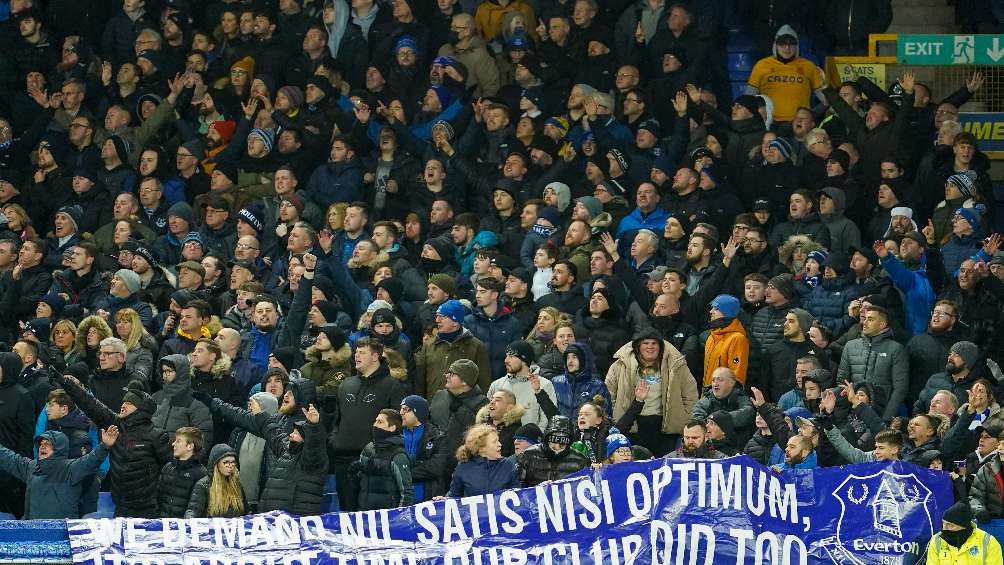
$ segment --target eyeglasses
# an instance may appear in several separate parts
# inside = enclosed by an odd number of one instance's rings
[[[245,243],[239,243],[235,245],[237,249],[242,249],[246,250],[249,249],[253,250],[257,250],[260,248],[254,247],[253,247]]]
[[[194,155],[193,155],[189,153],[178,152],[177,155],[178,158],[194,158]]]
[[[105,357],[118,354],[120,352],[114,351],[99,351],[98,353],[99,357]]]
[[[764,240],[761,240],[753,238],[744,238],[741,243],[745,243],[756,244],[764,242]],[[768,286],[768,288],[772,288],[774,287]]]
[[[244,75],[245,77],[248,73],[245,70],[241,69],[233,69],[229,72],[231,76],[239,76]]]
[[[931,317],[935,319],[940,318],[946,317],[948,318],[952,318],[956,317],[952,314],[946,312],[934,311],[933,310]]]

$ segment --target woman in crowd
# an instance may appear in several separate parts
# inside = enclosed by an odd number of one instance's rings
[[[247,514],[249,507],[241,483],[236,452],[228,444],[216,444],[209,453],[209,474],[197,482],[193,488],[185,518],[231,518]]]
[[[503,458],[499,435],[494,426],[486,424],[480,424],[470,427],[465,435],[463,445],[458,448],[456,458],[459,463],[454,471],[447,497],[458,498],[493,493],[506,489],[519,487],[520,481],[515,462],[509,458]]]

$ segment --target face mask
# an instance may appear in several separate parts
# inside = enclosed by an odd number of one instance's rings
[[[961,548],[962,546],[972,534],[973,529],[971,526],[961,530],[953,531],[942,530],[942,539],[947,543],[957,548]]]
[[[424,269],[429,273],[434,273],[439,271],[444,265],[446,261],[426,258],[422,257],[421,261]]]
[[[372,439],[374,443],[379,443],[385,441],[397,433],[395,432],[387,431],[377,427],[373,425],[372,430]]]

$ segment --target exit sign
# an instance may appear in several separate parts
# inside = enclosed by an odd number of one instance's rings
[[[922,35],[900,34],[897,41],[897,59],[901,64],[918,65],[995,65],[1004,63],[1004,35]]]

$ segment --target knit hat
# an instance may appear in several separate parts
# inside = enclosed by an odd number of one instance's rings
[[[206,247],[201,235],[199,231],[191,231],[187,233],[182,242],[182,246],[190,242],[197,242],[205,251]]]
[[[943,521],[965,528],[970,527],[973,520],[973,515],[971,507],[967,502],[957,502],[947,509],[942,516]]]
[[[741,95],[735,99],[733,103],[741,106],[749,111],[754,116],[758,116],[758,104],[755,96],[751,95]]]
[[[314,304],[327,322],[332,324],[336,322],[340,309],[337,302],[329,300],[321,300]]]
[[[280,202],[288,202],[297,210],[299,214],[302,214],[305,208],[305,206],[302,200],[298,195],[294,193],[290,193],[281,197]]]
[[[669,268],[665,266],[660,266],[651,270],[646,276],[649,282],[659,282],[663,280],[668,272],[669,272]]]
[[[956,210],[955,215],[963,217],[971,227],[974,232],[980,232],[980,215],[978,210],[974,208],[962,207]]]
[[[807,333],[815,319],[809,312],[801,308],[794,308],[788,311],[797,318],[802,333]]]
[[[238,182],[238,167],[235,163],[227,162],[223,162],[216,165],[214,172],[219,172],[236,185]],[[209,197],[213,196],[213,193],[209,193]]]
[[[738,299],[731,295],[725,294],[717,296],[711,303],[711,309],[719,310],[726,319],[732,319],[739,315],[740,309],[740,304]]]
[[[537,212],[538,220],[546,220],[554,227],[558,227],[560,223],[560,215],[556,207],[541,207]]]
[[[78,205],[70,205],[59,208],[56,214],[62,213],[68,216],[74,224],[76,230],[79,231],[83,215],[83,209]]]
[[[340,350],[347,342],[345,333],[336,323],[326,323],[317,329],[326,336],[333,350]]]
[[[255,63],[254,59],[249,56],[246,56],[232,64],[231,70],[238,69],[242,70],[248,74],[250,78],[254,75]]]
[[[838,276],[845,274],[849,269],[849,258],[844,254],[837,252],[832,252],[826,259],[822,266],[824,268],[828,267],[833,269]]]
[[[399,38],[394,47],[394,54],[396,55],[399,50],[403,48],[410,48],[416,55],[420,56],[421,54],[415,39],[410,35],[405,34]]]
[[[170,294],[170,299],[181,308],[185,308],[189,302],[199,297],[192,291],[185,289],[180,289]]]
[[[46,303],[53,310],[52,316],[57,317],[62,311],[66,304],[66,302],[61,295],[54,293],[48,293],[41,298],[40,301]]]
[[[468,359],[459,359],[450,364],[447,372],[456,374],[459,378],[472,388],[477,385],[479,374],[479,368],[474,362]]]
[[[910,219],[913,219],[913,211],[911,208],[904,206],[898,206],[892,208],[890,212],[890,216],[904,216]]]
[[[957,354],[962,359],[968,369],[972,369],[979,359],[980,354],[978,346],[974,343],[970,341],[959,341],[952,345],[949,352]]]
[[[972,197],[976,192],[976,185],[977,175],[974,171],[969,170],[949,176],[946,182],[955,185],[965,197]]]
[[[422,423],[429,421],[430,413],[428,403],[425,398],[418,395],[408,395],[401,402],[401,406],[407,407],[415,414],[417,419]]]
[[[436,94],[441,106],[445,110],[454,101],[455,97],[449,89],[443,86],[440,85],[436,86],[431,86],[430,89]]]
[[[205,151],[204,144],[198,139],[195,139],[182,143],[181,146],[194,156],[197,160],[202,161],[205,157]]]
[[[792,276],[789,274],[780,274],[769,279],[768,286],[772,287],[788,300],[791,300],[795,298],[796,294]]]
[[[297,86],[286,85],[280,88],[278,92],[284,95],[289,101],[292,108],[298,108],[303,105],[305,98],[303,91]]]
[[[334,95],[336,91],[329,80],[323,75],[314,74],[304,83],[308,86],[313,85],[324,93],[326,98],[330,98]]]
[[[592,196],[584,196],[576,199],[576,202],[580,203],[585,207],[589,214],[590,218],[594,218],[603,212],[603,206],[599,199]]]
[[[276,348],[271,352],[270,356],[275,358],[287,372],[287,373],[295,368],[295,361],[297,353],[297,348],[290,346]]]
[[[238,221],[242,221],[248,225],[260,234],[263,229],[263,223],[261,219],[263,215],[260,209],[254,205],[243,207],[238,213]]]
[[[516,278],[523,282],[524,284],[531,285],[533,276],[531,272],[527,269],[523,267],[518,267],[511,270],[508,275]]]
[[[507,356],[512,356],[520,359],[523,363],[528,365],[533,363],[535,359],[535,353],[532,346],[526,340],[519,340],[511,343],[507,346],[505,354]]]
[[[167,214],[168,218],[174,216],[187,222],[190,226],[194,226],[194,213],[192,208],[186,201],[179,201],[171,206],[168,210]]]
[[[115,272],[115,276],[122,280],[131,294],[137,293],[142,287],[142,283],[138,274],[131,270],[122,268]]]
[[[534,445],[539,444],[542,439],[542,432],[538,426],[532,422],[521,426],[517,429],[513,437],[514,440],[522,440]]]
[[[753,203],[752,207],[752,211],[754,212],[763,210],[770,211],[772,207],[769,198],[757,198]]]
[[[266,150],[266,154],[271,152],[273,148],[275,140],[275,131],[271,129],[259,128],[254,128],[249,135],[249,137],[258,137],[263,143]]]
[[[606,457],[607,459],[611,458],[616,450],[623,447],[630,448],[632,445],[629,439],[624,435],[620,433],[612,433],[606,437]],[[611,431],[616,431],[616,428],[612,428]]]
[[[387,292],[391,301],[396,304],[401,302],[404,296],[405,289],[404,284],[399,278],[391,277],[382,280],[375,285],[374,292],[381,289]]]
[[[567,184],[559,182],[551,182],[545,186],[544,191],[552,190],[555,194],[558,200],[557,207],[558,212],[560,213],[566,210],[571,200],[571,192],[570,188]]]
[[[466,310],[459,300],[452,299],[444,302],[437,308],[436,315],[440,315],[450,319],[459,324],[462,324],[466,315]]]
[[[708,416],[707,420],[716,423],[724,434],[726,438],[735,438],[735,431],[734,420],[731,413],[723,410],[717,410]]]
[[[48,341],[51,329],[51,318],[34,318],[23,324],[22,333],[29,332],[41,342],[46,342]]]
[[[449,121],[445,120],[438,120],[433,126],[432,131],[434,131],[438,128],[441,128],[445,134],[448,140],[452,140],[455,136],[455,129]]]
[[[846,151],[839,149],[834,149],[827,158],[827,161],[833,161],[841,165],[842,169],[846,172],[850,170],[850,155]]]
[[[370,322],[370,326],[371,328],[381,323],[388,323],[394,325],[397,323],[397,318],[391,309],[382,308],[377,310],[371,315]]]
[[[650,118],[645,120],[640,123],[637,129],[640,130],[644,130],[648,131],[657,138],[661,138],[661,124],[654,118]]]
[[[380,299],[376,299],[369,303],[366,309],[366,313],[372,314],[381,309],[393,310],[393,305],[386,301]]]
[[[550,118],[545,121],[545,126],[550,125],[556,128],[560,132],[562,139],[567,134],[570,128],[570,122],[567,118],[560,116],[556,116]]]
[[[235,133],[237,124],[233,121],[225,120],[219,120],[212,123],[210,127],[216,131],[220,136],[224,143],[229,143]]]
[[[278,400],[275,396],[268,392],[260,392],[251,396],[252,399],[256,401],[263,411],[268,414],[275,414],[278,410]]]
[[[152,49],[148,49],[140,52],[137,56],[137,60],[141,59],[145,59],[151,63],[158,70],[163,68],[164,64],[164,57],[160,52]]]
[[[825,261],[829,254],[822,250],[815,250],[807,253],[807,259],[814,259],[821,268]]]
[[[609,167],[610,169],[609,161],[605,155],[601,154],[596,154],[588,158],[587,163],[592,164],[598,168],[602,173],[604,177],[609,177]]]
[[[436,286],[449,296],[457,296],[457,286],[454,278],[445,274],[440,273],[430,276],[428,283]]]
[[[779,137],[768,143],[768,148],[776,148],[786,160],[791,160],[792,151],[792,147],[789,141],[784,138]]]

